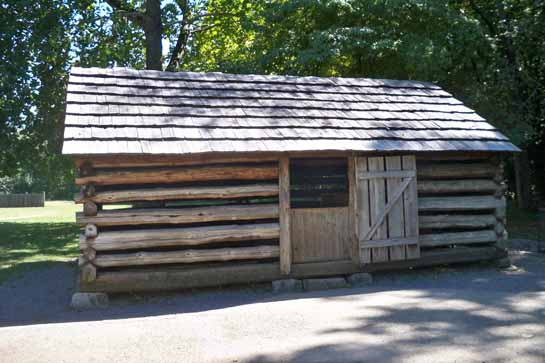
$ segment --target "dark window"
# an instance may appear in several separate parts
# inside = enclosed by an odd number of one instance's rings
[[[290,160],[290,196],[291,208],[309,208],[340,207],[348,205],[347,158],[296,158]]]

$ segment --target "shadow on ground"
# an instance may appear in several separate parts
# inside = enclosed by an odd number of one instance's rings
[[[417,305],[407,305],[406,310],[390,312],[386,306],[377,306],[384,311],[379,322],[366,322],[360,329],[368,331],[379,331],[388,320],[409,322],[428,321],[430,325],[419,327],[424,331],[441,321],[474,319],[473,315],[481,309],[499,309],[509,313],[509,304],[519,294],[545,290],[545,258],[542,254],[520,253],[513,256],[519,269],[501,271],[488,264],[479,264],[456,268],[428,269],[376,275],[374,285],[364,288],[360,288],[278,295],[271,294],[267,285],[260,285],[219,289],[203,289],[167,294],[128,294],[111,296],[111,306],[102,310],[75,312],[68,307],[75,287],[76,273],[75,262],[48,263],[48,268],[32,269],[21,277],[9,279],[0,285],[0,326],[28,325],[32,324],[119,319],[199,312],[256,303],[307,298],[341,299],[384,291],[414,291],[426,298],[436,298],[443,302],[453,298],[464,299],[471,303],[478,304],[475,298],[484,299],[480,292],[493,292],[501,294],[501,298],[496,297],[480,307],[476,305],[469,310],[451,312],[441,309],[420,311]],[[333,334],[336,328],[332,327],[326,334]]]
[[[280,357],[294,362],[328,362],[332,360],[342,362],[383,362],[418,361],[432,353],[452,347],[460,347],[460,356],[452,357],[452,361],[491,362],[512,362],[515,354],[523,362],[545,362],[545,256],[527,253],[513,253],[512,258],[519,266],[506,271],[496,271],[485,268],[472,268],[456,271],[448,270],[434,277],[427,273],[401,277],[386,275],[379,277],[379,286],[367,290],[367,294],[360,297],[372,300],[374,293],[408,285],[404,290],[394,291],[394,299],[377,304],[373,301],[361,307],[361,315],[353,316],[350,323],[339,323],[340,328],[334,326],[317,332],[328,341],[334,341],[350,335],[359,336],[358,344],[321,344],[293,351]],[[263,353],[240,361],[246,362],[278,362],[280,356],[276,353]],[[328,295],[327,299],[348,299],[348,295]],[[474,357],[470,360],[464,360],[463,354]],[[447,354],[439,361],[450,361]]]

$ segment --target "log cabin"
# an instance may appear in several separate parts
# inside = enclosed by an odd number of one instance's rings
[[[497,244],[506,237],[505,184],[502,172],[502,156],[519,150],[501,132],[437,85],[425,82],[351,78],[329,78],[180,72],[176,73],[118,68],[73,68],[68,83],[63,153],[72,156],[77,170],[76,184],[82,188],[75,201],[83,204],[83,211],[75,216],[81,228],[79,267],[80,290],[86,292],[116,292],[164,290],[348,274],[498,259],[506,254]]]

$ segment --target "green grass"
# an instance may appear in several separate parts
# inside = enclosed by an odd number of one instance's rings
[[[11,277],[20,275],[28,270],[54,263],[70,261],[77,257],[78,250],[77,244],[78,236],[78,228],[75,222],[75,212],[81,210],[81,206],[77,206],[73,202],[61,201],[47,202],[44,208],[0,208],[0,283]]]

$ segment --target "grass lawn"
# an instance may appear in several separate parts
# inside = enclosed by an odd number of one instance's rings
[[[69,201],[52,201],[46,203],[44,208],[0,208],[0,284],[10,277],[19,275],[30,269],[44,266],[48,264],[73,260],[77,256],[78,250],[77,244],[78,236],[78,228],[75,223],[75,212],[81,210],[81,206]]]

